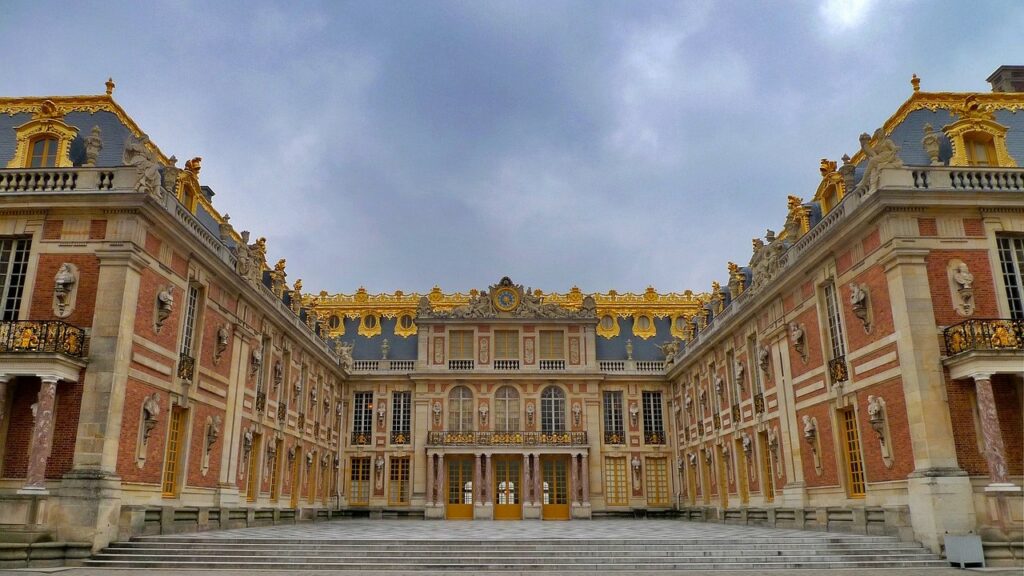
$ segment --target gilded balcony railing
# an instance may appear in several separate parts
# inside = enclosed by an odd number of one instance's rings
[[[286,420],[288,408],[288,404],[283,402],[278,405],[277,410],[277,420],[282,423]]]
[[[741,410],[739,404],[733,404],[731,407],[731,417],[734,427],[738,425],[741,419]]]
[[[722,428],[721,415],[717,412],[713,414],[713,426],[715,430],[719,430]]]
[[[705,432],[705,426],[703,421],[698,421],[697,424],[697,432],[698,436],[704,436]]]
[[[406,445],[411,443],[411,433],[407,430],[405,431],[392,431],[390,435],[390,443],[396,445]]]
[[[367,432],[353,431],[351,438],[351,444],[357,446],[367,446],[371,444],[373,439],[373,435],[372,432]]]
[[[1014,319],[970,319],[944,329],[944,337],[947,356],[952,356],[966,352],[982,350],[1013,350],[1020,351],[1024,350],[1024,320]]]
[[[663,431],[654,431],[650,432],[644,432],[644,443],[648,445],[661,445],[665,444],[665,435]]]
[[[838,384],[843,383],[849,380],[849,370],[844,356],[840,356],[828,361],[828,368],[831,381],[834,384]]]
[[[625,443],[625,434],[621,429],[616,431],[604,431],[604,443],[611,445],[620,445]]]
[[[581,431],[547,432],[519,431],[429,431],[427,438],[427,445],[432,446],[510,446],[514,447],[527,446],[588,446],[587,432]]]
[[[85,354],[85,330],[60,321],[7,321],[0,323],[0,353],[56,353],[77,358],[83,358]]]
[[[256,394],[255,403],[255,411],[258,413],[264,413],[266,406],[266,393],[262,391],[258,391]]]
[[[764,393],[758,393],[753,396],[753,401],[755,413],[765,413],[765,408]]]

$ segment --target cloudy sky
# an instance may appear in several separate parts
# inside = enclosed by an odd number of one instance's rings
[[[810,198],[817,184],[819,159],[855,152],[858,134],[878,127],[910,94],[909,76],[917,72],[926,91],[988,91],[985,79],[999,64],[1024,64],[1024,3],[885,0],[662,2],[481,1],[263,2],[50,2],[5,0],[0,18],[0,53],[5,54],[0,94],[15,96],[101,93],[108,75],[116,80],[115,98],[168,154],[204,157],[201,181],[216,190],[215,204],[237,227],[267,237],[271,259],[288,258],[289,279],[303,278],[306,291],[424,291],[436,284],[449,291],[487,286],[502,276],[543,290],[639,291],[651,284],[661,291],[706,290],[714,279],[725,281],[727,260],[747,263],[751,238],[781,227],[788,193]]]

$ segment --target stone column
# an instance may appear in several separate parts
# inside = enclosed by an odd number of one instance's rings
[[[544,475],[541,469],[541,454],[534,454],[534,503],[539,504],[544,504]]]
[[[581,479],[582,501],[584,505],[589,506],[590,502],[589,482],[590,474],[588,453],[582,454],[581,471]]]
[[[54,412],[57,378],[53,376],[42,376],[37,402],[32,407],[34,422],[29,454],[29,458],[26,482],[21,492],[46,492],[45,485],[45,472],[52,445],[54,422]]]
[[[474,506],[481,504],[483,492],[481,485],[482,483],[481,458],[482,455],[478,453],[479,454],[475,454],[474,463],[473,498]]]
[[[573,453],[570,457],[570,470],[569,487],[570,496],[569,500],[571,505],[579,505],[578,490],[579,482],[578,477],[579,477],[577,456]]]
[[[492,485],[494,484],[493,475],[494,471],[493,464],[493,459],[492,455],[487,455],[484,470],[484,479],[482,487],[486,494],[485,502],[493,505],[493,492]]]
[[[978,408],[981,421],[983,437],[986,448],[985,454],[992,484],[1010,485],[1009,481],[1004,446],[993,393],[990,374],[976,374],[972,376],[975,384]]]
[[[523,490],[522,499],[525,504],[534,504],[532,481],[532,464],[530,458],[531,455],[527,453],[523,455],[523,483],[522,481]]]
[[[426,461],[426,503],[429,507],[435,504],[435,494],[434,490],[435,482],[434,455],[428,453]]]
[[[437,504],[444,505],[447,501],[447,494],[445,484],[445,469],[444,454],[437,454],[437,459],[435,472],[436,474],[436,489],[438,496],[436,500]]]

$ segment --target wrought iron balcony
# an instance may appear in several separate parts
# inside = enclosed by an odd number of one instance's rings
[[[952,356],[971,351],[984,351],[1009,350],[1020,351],[1024,350],[1024,320],[1004,319],[971,319],[949,327],[944,330],[944,337],[947,356]]]
[[[286,420],[288,409],[288,404],[283,402],[278,404],[277,411],[277,420],[282,423]]]
[[[698,436],[704,436],[705,432],[705,426],[703,420],[701,420],[697,422],[697,432]]]
[[[266,406],[266,393],[262,391],[258,391],[256,394],[255,403],[255,411],[258,413],[264,413]]]
[[[392,431],[390,434],[390,443],[396,445],[406,445],[411,443],[411,433],[407,430],[405,431]]]
[[[736,427],[740,423],[741,417],[741,410],[739,404],[733,404],[731,407],[731,415],[733,426]]]
[[[828,361],[828,369],[831,381],[834,384],[838,384],[843,383],[849,380],[849,370],[844,356],[840,356]]]
[[[449,431],[429,431],[427,438],[427,446],[498,446],[521,447],[568,446],[566,447],[588,446],[587,433],[582,431],[546,432],[511,431],[467,431],[463,432]]]
[[[604,443],[611,445],[620,445],[625,443],[625,433],[621,430],[616,431],[604,431]]]
[[[372,444],[373,436],[372,432],[359,432],[353,431],[351,438],[351,444],[357,446],[367,446]]]
[[[661,445],[665,444],[665,435],[663,431],[654,431],[650,432],[644,432],[644,443],[648,445]]]
[[[296,425],[301,434],[305,432],[306,419],[304,412],[299,412],[297,415],[297,423]]]
[[[713,426],[715,430],[719,430],[722,428],[721,415],[716,411],[713,415]]]
[[[55,353],[77,358],[85,358],[85,330],[60,321],[7,321],[0,323],[0,353]]]
[[[765,413],[765,408],[764,393],[758,393],[753,396],[753,401],[755,413]]]

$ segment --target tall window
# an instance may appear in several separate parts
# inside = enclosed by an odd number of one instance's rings
[[[495,330],[495,340],[494,359],[510,359],[514,360],[519,358],[519,332],[515,330]]]
[[[540,342],[539,359],[557,360],[564,359],[563,346],[563,331],[543,330],[540,333]]]
[[[56,164],[58,140],[51,136],[42,136],[33,140],[30,146],[31,153],[30,164],[30,168],[54,167]]]
[[[193,349],[194,337],[196,326],[196,322],[200,288],[195,284],[190,284],[188,290],[185,314],[183,335],[180,352],[182,356],[194,357]]]
[[[182,444],[187,412],[183,407],[174,406],[171,411],[162,479],[162,497],[167,498],[173,498],[177,497],[179,489],[178,485],[180,473],[181,460],[183,452]]]
[[[565,430],[565,396],[563,391],[559,388],[555,386],[550,386],[542,392],[541,399],[541,430],[544,432],[561,432]]]
[[[847,409],[840,413],[843,435],[842,442],[847,470],[848,492],[850,497],[855,498],[865,497],[865,476],[860,446],[859,435],[855,413],[853,409]]]
[[[605,492],[606,504],[610,506],[623,506],[628,505],[628,479],[626,471],[626,457],[605,457]]]
[[[373,421],[373,392],[369,391],[355,392],[353,419],[353,433],[355,437],[361,435],[368,436],[372,435]]]
[[[0,240],[0,302],[3,321],[14,321],[18,319],[26,277],[30,246],[30,238],[8,238]]]
[[[622,391],[606,391],[603,393],[604,425],[604,440],[606,444],[623,444],[625,439],[624,434],[624,425],[622,404],[623,396]]]
[[[736,380],[735,369],[735,354],[733,350],[728,350],[726,353],[726,377],[729,389],[729,393],[733,395],[733,404],[738,404],[740,400],[740,393],[739,386]]]
[[[248,457],[248,468],[246,480],[246,497],[248,502],[255,502],[258,495],[260,479],[260,470],[261,440],[262,436],[259,434],[254,434],[252,443]]]
[[[389,485],[389,504],[394,505],[405,505],[409,504],[410,472],[410,459],[407,457],[391,457],[390,462]]]
[[[449,359],[456,359],[473,360],[473,330],[454,330],[449,333]]]
[[[667,466],[667,458],[646,458],[646,481],[647,501],[649,506],[669,506],[669,496]]]
[[[651,391],[645,391],[642,393],[643,415],[644,435],[646,444],[665,444],[663,417],[662,396],[661,392]]]
[[[449,430],[459,432],[473,431],[473,398],[472,393],[466,386],[457,386],[450,391],[449,398]]]
[[[367,505],[369,502],[371,469],[370,457],[358,457],[351,460],[350,477],[350,504],[355,505]]]
[[[969,165],[978,166],[987,166],[996,164],[996,155],[994,142],[992,136],[983,132],[973,132],[964,135],[964,143],[966,150],[966,154]]]
[[[1024,237],[997,236],[997,245],[1010,315],[1012,319],[1024,319]]]
[[[504,386],[497,390],[495,397],[495,414],[494,426],[496,431],[500,431],[507,432],[520,430],[520,396],[516,389],[510,386]]]
[[[774,480],[771,450],[769,445],[767,432],[761,432],[759,435],[761,440],[760,444],[761,448],[763,488],[763,494],[766,502],[772,502],[774,498]]]
[[[280,490],[280,481],[281,471],[280,456],[284,449],[284,443],[283,439],[275,439],[275,449],[273,455],[270,460],[271,472],[271,501],[278,501]]]
[[[410,443],[411,435],[411,392],[407,391],[395,391],[392,396],[392,427],[391,442],[394,444],[406,444]]]
[[[842,327],[835,285],[833,281],[829,281],[824,287],[824,296],[825,300],[828,325],[828,330],[832,356],[831,359],[836,359],[845,356],[845,350],[843,339]]]

